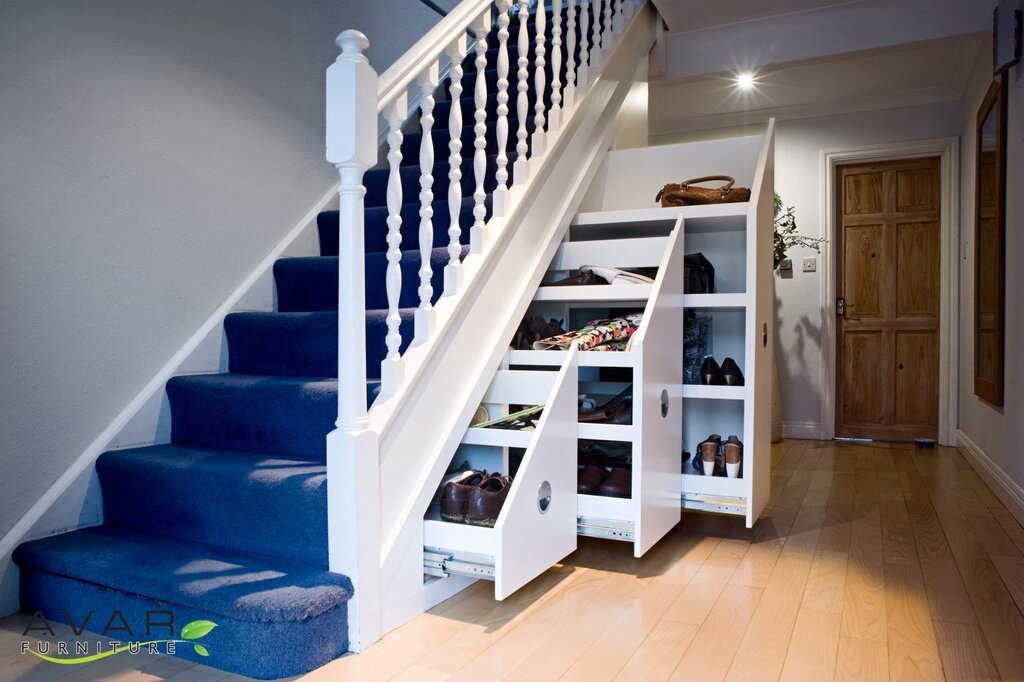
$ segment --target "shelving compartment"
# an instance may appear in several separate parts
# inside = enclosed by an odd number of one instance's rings
[[[681,492],[682,506],[686,508],[727,513],[741,515],[745,514],[749,487],[747,462],[748,454],[745,403],[743,399],[727,399],[688,398],[684,400],[683,445],[692,456],[681,464]],[[738,478],[729,478],[723,475],[706,476],[693,468],[693,462],[701,463],[699,444],[716,432],[724,440],[733,435],[737,436],[744,445],[743,460]]]
[[[424,519],[424,573],[435,576],[462,575],[494,580],[496,599],[503,599],[576,549],[576,438],[577,352],[569,352],[558,371],[526,371],[498,370],[484,398],[484,404],[490,407],[492,418],[510,405],[545,405],[533,432],[471,427],[467,431],[452,462],[467,460],[471,467],[508,472],[511,466],[509,451],[516,448],[525,448],[507,497],[492,528],[441,520],[438,505],[431,505]]]

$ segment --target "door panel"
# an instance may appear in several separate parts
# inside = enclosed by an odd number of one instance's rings
[[[875,426],[883,423],[884,417],[881,397],[885,390],[885,373],[881,364],[876,359],[884,356],[886,343],[881,331],[851,332],[844,334],[844,345],[842,373],[844,385],[851,388],[843,393],[841,411],[847,423],[859,425]]]
[[[880,224],[851,227],[847,229],[844,242],[844,271],[850,273],[846,280],[845,297],[848,314],[856,318],[876,318],[882,315],[882,277],[884,273],[883,226]]]
[[[938,436],[938,342],[940,283],[940,186],[938,158],[923,159],[845,166],[838,168],[836,186],[844,194],[837,201],[838,251],[837,295],[845,300],[845,313],[837,320],[836,436],[896,440]]]
[[[935,332],[925,331],[921,332],[898,332],[895,337],[896,355],[895,416],[894,421],[896,426],[915,427],[937,427],[938,407],[938,343]]]
[[[937,318],[939,306],[939,259],[940,255],[939,238],[939,227],[937,222],[901,223],[897,224],[896,305],[898,318],[913,317],[926,317]]]
[[[878,172],[852,172],[846,176],[844,186],[844,203],[846,215],[870,214],[880,212],[883,206],[883,195],[882,174]]]

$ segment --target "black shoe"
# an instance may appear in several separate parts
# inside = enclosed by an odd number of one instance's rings
[[[719,366],[712,356],[707,356],[702,364],[700,372],[702,385],[726,385],[726,381],[723,375],[723,370]]]
[[[727,357],[723,362],[721,367],[721,371],[723,378],[723,383],[729,386],[744,386],[744,378],[742,373],[736,362],[731,357]]]

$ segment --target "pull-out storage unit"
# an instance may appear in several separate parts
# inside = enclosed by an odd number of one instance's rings
[[[544,409],[533,431],[469,427],[455,456],[455,463],[467,462],[470,468],[507,473],[514,472],[511,488],[493,527],[476,526],[442,520],[438,504],[431,505],[424,522],[424,573],[434,576],[461,575],[494,580],[496,599],[503,599],[576,549],[576,482],[575,431],[577,376],[576,352],[564,356],[557,371],[497,371],[483,401],[491,417],[507,414],[510,405],[544,405]]]
[[[771,364],[773,349],[773,122],[762,135],[609,152],[571,227],[571,239],[653,238],[674,229],[680,232],[674,247],[687,254],[701,253],[714,266],[714,291],[707,293],[686,293],[682,296],[687,325],[701,328],[688,336],[704,340],[701,351],[721,363],[727,356],[735,360],[745,377],[742,386],[703,385],[684,381],[673,388],[682,399],[682,450],[692,453],[689,460],[677,464],[678,491],[682,508],[741,515],[751,527],[769,501],[771,468],[770,421]],[[654,195],[664,184],[714,174],[734,176],[737,187],[751,188],[750,202],[663,208],[654,203]],[[743,459],[739,477],[705,476],[691,465],[700,458],[699,444],[712,433],[737,436],[743,444]],[[674,352],[682,355],[686,349],[678,342]]]
[[[561,244],[531,307],[531,314],[562,321],[565,329],[578,329],[589,321],[642,311],[643,318],[626,351],[577,351],[579,367],[579,392],[601,403],[632,385],[632,404],[629,423],[578,423],[574,404],[573,427],[584,449],[597,444],[628,451],[632,493],[627,497],[580,493],[577,498],[578,533],[631,542],[636,556],[641,556],[679,522],[679,446],[682,422],[682,397],[678,389],[683,364],[677,348],[683,332],[681,231],[675,230],[659,236],[613,239],[575,239]],[[570,286],[550,285],[586,265],[630,269],[658,268],[653,283]],[[559,365],[567,351],[545,350],[514,350],[509,352],[509,364],[518,367]],[[570,451],[575,465],[578,447],[574,440]]]

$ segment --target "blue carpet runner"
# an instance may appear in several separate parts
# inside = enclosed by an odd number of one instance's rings
[[[21,544],[13,556],[21,571],[21,609],[63,623],[69,615],[78,624],[92,610],[95,616],[89,630],[100,630],[115,609],[130,623],[144,623],[146,610],[174,611],[176,627],[204,619],[218,625],[201,639],[205,657],[193,646],[178,646],[175,655],[262,680],[310,672],[347,651],[347,603],[353,592],[348,578],[327,571],[325,435],[333,428],[337,406],[338,212],[325,212],[318,217],[320,256],[281,259],[274,265],[277,311],[232,313],[224,321],[229,358],[229,373],[176,376],[165,385],[172,419],[171,443],[107,452],[99,457],[96,469],[103,497],[104,525]],[[467,58],[463,97],[458,102],[440,101],[435,110],[434,233],[432,257],[434,300],[443,293],[443,267],[448,261],[448,115],[454,103],[461,107],[467,125],[463,130],[463,201],[459,218],[465,246],[473,220],[473,85],[476,70]],[[371,402],[378,394],[380,363],[385,353],[386,188],[389,170],[381,166],[365,175],[367,397]],[[403,348],[411,341],[413,312],[418,303],[419,151],[422,136],[415,124],[402,145],[402,285],[400,299]],[[488,59],[487,211],[494,186],[497,148],[494,135],[497,41],[492,31]],[[514,19],[509,46],[512,67],[509,172],[516,157],[515,72],[517,26]],[[529,128],[532,132],[535,96],[531,89]],[[438,99],[446,97],[447,80],[440,85]],[[122,641],[143,641],[141,632]]]

